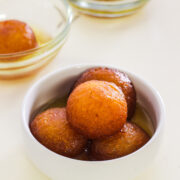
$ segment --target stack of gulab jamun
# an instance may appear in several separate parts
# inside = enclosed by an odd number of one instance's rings
[[[115,69],[100,67],[92,68],[81,74],[73,86],[68,98],[66,107],[60,108],[51,108],[36,115],[30,123],[31,132],[38,141],[49,149],[61,155],[77,159],[86,160],[108,160],[118,158],[129,154],[135,151],[144,145],[150,138],[146,132],[136,124],[131,121],[136,108],[136,92],[132,82],[126,74]]]

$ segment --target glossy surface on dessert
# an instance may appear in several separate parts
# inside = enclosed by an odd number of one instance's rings
[[[0,54],[7,54],[21,52],[35,48],[38,46],[35,35],[33,31],[29,25],[23,22],[16,20],[7,20],[5,21],[1,21],[0,24]]]
[[[123,92],[115,84],[104,81],[91,80],[81,84],[74,89],[70,95],[67,102],[67,118],[72,127],[74,127],[77,131],[90,139],[94,139],[102,137],[111,135],[119,131],[123,126],[127,118],[127,104]]]
[[[71,157],[75,156],[79,154],[83,151],[85,146],[87,142],[86,138],[79,134],[73,129],[70,126],[67,120],[66,115],[66,109],[64,108],[51,108],[41,113],[37,116],[33,120],[30,124],[30,128],[32,133],[37,139],[37,140],[49,149],[59,154],[66,156]]]
[[[114,83],[120,88],[121,88],[125,96],[127,102],[128,110],[128,116],[129,120],[133,115],[135,110],[136,104],[136,93],[133,84],[127,75],[127,74],[124,73],[119,71],[120,70],[110,68],[102,67],[98,67],[96,68],[92,68],[88,70],[81,75],[76,82],[74,86],[75,87],[84,82],[91,80],[101,80]]]
[[[115,134],[115,135],[100,139],[94,140],[93,141],[91,147],[92,156],[96,159],[99,160],[108,160],[118,158],[129,154],[135,151],[144,145],[150,138],[148,134],[142,129],[137,126],[137,125],[133,123],[127,122],[119,132]]]

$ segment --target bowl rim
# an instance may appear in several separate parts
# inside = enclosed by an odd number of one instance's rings
[[[149,0],[116,0],[112,1],[102,0],[69,0],[70,4],[80,12],[88,15],[97,17],[114,18],[118,17],[125,16],[132,14],[138,10],[146,4]]]
[[[132,72],[130,72],[123,68],[116,67],[106,63],[92,63],[94,64],[86,63],[82,63],[80,64],[75,64],[62,67],[53,72],[50,73],[44,76],[34,83],[31,87],[27,92],[24,98],[22,105],[22,125],[24,130],[31,140],[42,149],[52,156],[56,156],[56,158],[62,159],[71,162],[73,161],[77,163],[78,162],[89,163],[93,164],[94,163],[100,163],[104,164],[123,159],[126,159],[132,157],[137,153],[141,151],[142,151],[150,146],[160,134],[163,128],[164,127],[166,114],[165,105],[162,98],[157,90],[148,82],[143,78],[136,74]],[[67,157],[64,156],[56,153],[50,150],[40,143],[32,134],[29,127],[29,123],[26,122],[26,106],[28,102],[29,97],[34,89],[46,80],[51,79],[51,77],[63,71],[69,70],[75,68],[82,68],[85,67],[89,68],[98,67],[103,67],[114,68],[126,73],[129,75],[134,76],[134,77],[142,82],[149,88],[156,98],[161,108],[160,109],[159,125],[157,127],[154,131],[154,133],[150,139],[147,143],[137,150],[127,155],[117,158],[108,160],[98,161],[88,161],[75,159]]]
[[[108,6],[122,5],[132,3],[136,3],[140,1],[143,1],[141,0],[116,0],[112,1],[100,0],[69,0],[72,2],[79,2],[77,1],[85,2],[92,5],[110,5]]]
[[[66,22],[64,27],[62,31],[58,32],[58,34],[49,41],[37,47],[27,50],[13,53],[1,54],[0,53],[0,58],[10,58],[15,57],[28,55],[34,52],[38,52],[43,50],[44,51],[50,49],[51,49],[60,43],[65,38],[68,33],[70,29],[70,26],[72,22],[73,17],[72,8],[71,8],[66,0],[61,0],[65,6],[67,15]],[[9,63],[9,61],[4,61],[4,63]],[[1,60],[1,63],[3,63],[3,60]],[[11,20],[13,19],[9,19],[7,20]],[[28,61],[27,59],[26,61]]]

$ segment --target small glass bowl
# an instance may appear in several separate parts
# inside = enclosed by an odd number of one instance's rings
[[[77,9],[82,13],[94,16],[100,17],[104,17],[111,18],[129,15],[135,12],[145,5],[146,4],[148,0],[69,0],[71,5]]]
[[[21,52],[8,54],[0,54],[0,79],[5,79],[23,77],[27,75],[34,74],[56,56],[58,52],[64,43],[69,31],[72,18],[72,14],[71,9],[68,5],[67,0],[2,0],[0,3],[0,21],[11,19],[19,20],[24,22],[31,26],[36,36],[37,41],[39,42],[39,46],[36,48]]]

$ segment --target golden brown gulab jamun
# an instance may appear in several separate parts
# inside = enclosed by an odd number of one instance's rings
[[[144,145],[150,138],[148,134],[146,132],[136,125],[137,124],[127,122],[119,132],[112,136],[106,137],[106,138],[94,140],[92,141],[91,152],[94,158],[98,160],[108,160],[121,157],[129,154],[135,151]]]
[[[35,35],[33,31],[30,26],[23,22],[16,20],[8,20],[4,21],[1,21],[0,24],[0,54],[7,54],[12,53],[21,52],[37,47],[37,43]]]
[[[75,87],[84,82],[91,80],[99,80],[111,82],[115,83],[117,86],[121,88],[125,96],[127,102],[128,110],[128,119],[131,119],[135,111],[136,103],[136,92],[132,82],[131,81],[127,75],[127,74],[124,73],[116,69],[109,68],[103,67],[98,67],[96,68],[92,68],[84,72],[77,81],[74,86]]]
[[[81,153],[85,147],[87,142],[86,138],[79,134],[71,127],[70,126],[66,118],[66,109],[64,108],[52,108],[43,112],[36,116],[34,120],[30,123],[30,128],[32,133],[37,140],[49,149],[59,154],[70,157],[73,157]]]
[[[67,119],[71,125],[73,127],[80,133],[90,139],[94,139],[102,137],[111,135],[115,133],[121,129],[126,121],[127,117],[127,104],[123,93],[121,89],[117,87],[114,83],[104,81],[92,80],[83,83],[76,87],[71,93],[68,99],[67,104]]]

